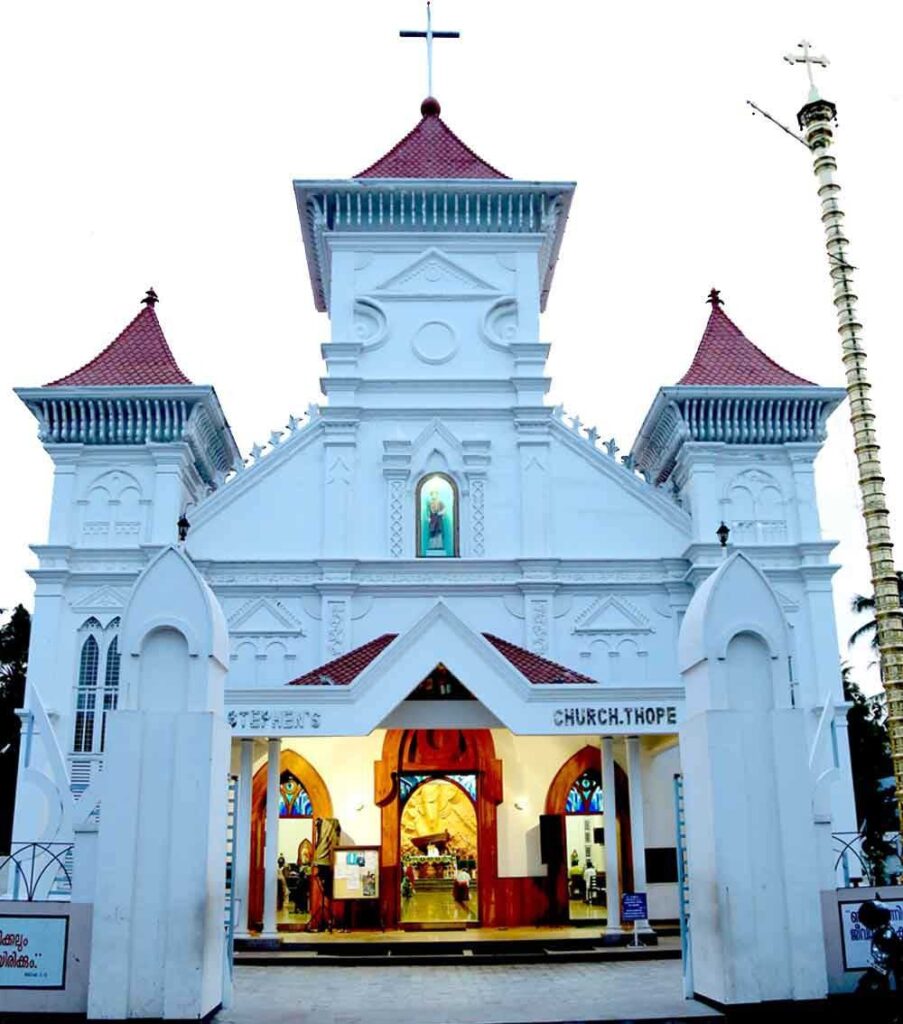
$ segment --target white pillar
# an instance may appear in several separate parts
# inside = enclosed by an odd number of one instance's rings
[[[266,824],[264,859],[264,904],[263,937],[272,938],[277,937],[277,887],[278,865],[279,789],[281,739],[269,737],[267,745],[267,779]]]
[[[621,933],[619,867],[616,796],[615,787],[615,767],[612,736],[603,736],[601,740],[604,826],[605,830],[605,859],[607,914],[607,931]]]
[[[253,738],[242,738],[240,742],[240,760],[238,794],[236,813],[238,829],[235,836],[234,863],[234,897],[236,905],[235,932],[237,937],[248,937],[249,873],[250,856],[252,775]]]
[[[644,814],[640,750],[640,740],[638,736],[629,736],[625,739],[628,767],[629,797],[631,832],[631,847],[633,864],[634,892],[647,893],[645,858],[645,839]],[[635,931],[650,931],[648,919],[643,919],[635,922]]]

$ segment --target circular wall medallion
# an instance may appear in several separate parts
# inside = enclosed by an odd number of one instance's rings
[[[424,362],[431,364],[440,364],[449,360],[457,353],[458,345],[456,336],[452,328],[446,322],[432,321],[424,324],[420,327],[411,340],[411,346],[416,356]]]

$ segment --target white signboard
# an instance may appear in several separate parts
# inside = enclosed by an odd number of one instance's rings
[[[872,932],[859,922],[858,914],[862,901],[844,901],[839,904],[843,953],[845,970],[849,971],[864,970],[871,965],[871,940]],[[891,912],[891,923],[899,935],[903,938],[903,900],[880,900]]]
[[[69,921],[68,916],[31,916],[19,917],[0,915],[0,988],[16,988],[63,989],[65,985],[65,971]]]

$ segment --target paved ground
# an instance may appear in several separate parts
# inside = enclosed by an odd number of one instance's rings
[[[398,1024],[547,1024],[558,1022],[665,1020],[676,1021],[686,1018],[722,1018],[714,1010],[681,997],[681,964],[676,961],[652,961],[637,963],[614,963],[454,967],[236,967],[234,1006],[217,1014],[216,1024]]]

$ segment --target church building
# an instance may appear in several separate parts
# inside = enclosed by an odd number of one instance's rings
[[[436,99],[426,99],[410,133],[354,177],[293,182],[313,304],[329,317],[322,399],[242,459],[212,382],[188,381],[165,337],[153,289],[134,318],[94,360],[40,387],[19,388],[55,470],[47,538],[36,546],[35,599],[14,840],[75,843],[73,886],[93,912],[90,1006],[96,1015],[167,1014],[178,1004],[175,957],[192,957],[193,924],[174,949],[146,920],[191,913],[221,929],[223,877],[229,882],[235,939],[276,943],[318,928],[448,929],[587,925],[611,942],[652,941],[682,922],[696,991],[721,1004],[824,997],[826,974],[819,894],[838,884],[831,833],[856,830],[832,594],[831,542],[822,538],[812,468],[843,393],[784,368],[747,338],[714,289],[698,347],[687,346],[685,375],[636,400],[649,410],[629,453],[551,405],[540,321],[554,283],[575,185],[510,177],[472,151],[446,124]],[[216,957],[198,945],[204,992],[194,1010],[215,1000]]]

